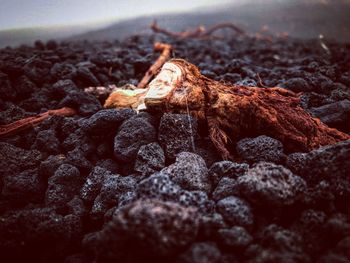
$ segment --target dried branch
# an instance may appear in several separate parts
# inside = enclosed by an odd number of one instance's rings
[[[37,115],[37,116],[25,118],[6,125],[0,125],[0,137],[3,137],[16,134],[21,131],[31,127],[33,127],[39,124],[43,121],[51,116],[55,115],[60,116],[71,116],[76,114],[76,111],[71,108],[65,107],[63,108],[54,110],[50,110],[46,112]]]
[[[158,42],[157,41],[154,45],[154,49],[155,51],[159,51],[163,52],[161,54],[154,64],[148,69],[143,78],[139,83],[137,87],[140,88],[145,88],[151,79],[155,76],[166,61],[170,59],[172,47],[171,45]]]
[[[184,39],[189,38],[198,38],[203,39],[210,38],[214,38],[216,37],[211,35],[216,31],[220,29],[227,28],[232,30],[236,32],[237,34],[242,35],[246,35],[246,33],[240,28],[234,24],[232,23],[221,23],[213,26],[209,28],[208,29],[201,25],[194,29],[190,29],[185,31],[179,32],[175,32],[159,27],[155,19],[150,26],[153,32],[157,33],[161,33],[165,35],[170,36],[174,38]]]
[[[246,35],[245,31],[244,31],[240,28],[234,24],[232,23],[220,23],[218,24],[213,26],[204,31],[203,36],[208,36],[215,32],[216,31],[220,29],[227,28],[228,28],[234,31],[238,34],[242,35]]]

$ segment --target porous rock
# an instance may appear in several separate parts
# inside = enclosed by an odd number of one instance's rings
[[[177,252],[195,239],[198,228],[198,218],[195,209],[191,208],[186,208],[172,202],[166,202],[152,199],[154,200],[139,200],[128,205],[122,208],[104,228],[97,234],[97,254],[101,260],[123,260],[123,254],[133,258],[142,258],[146,256],[150,258],[155,257],[159,258],[170,255]]]
[[[198,190],[208,192],[210,191],[211,187],[208,174],[208,170],[204,161],[203,158],[196,154],[188,152],[182,152],[177,155],[175,163],[163,169],[161,172],[167,174],[173,181],[179,185],[184,189],[189,190]]]
[[[180,114],[169,114],[167,113],[162,116],[159,127],[159,133],[158,138],[160,143],[164,149],[166,157],[170,159],[174,159],[178,153],[185,151],[194,151],[193,147],[195,146],[194,143],[195,139],[197,136],[197,121],[192,117],[188,115]]]
[[[283,146],[281,142],[268,136],[262,135],[255,138],[247,138],[240,140],[237,144],[236,150],[240,157],[249,162],[254,162],[265,161],[269,162],[280,163],[284,158],[283,150]]]
[[[283,166],[265,162],[261,162],[247,171],[245,175],[238,178],[237,181],[237,187],[242,196],[243,196],[248,200],[256,204],[263,205],[281,206],[293,204],[294,202],[298,200],[299,196],[306,189],[306,183],[302,178],[294,174]]]
[[[145,145],[150,143],[156,141],[156,130],[152,124],[150,123],[149,119],[141,116],[134,116],[122,123],[117,132],[114,142],[114,154],[116,158],[120,161],[130,162],[134,160],[136,156],[138,151],[142,145]]]
[[[240,198],[233,196],[229,196],[217,202],[217,208],[218,212],[222,214],[223,218],[229,223],[232,225],[249,226],[250,226],[254,223],[253,214],[250,205],[244,200]]]

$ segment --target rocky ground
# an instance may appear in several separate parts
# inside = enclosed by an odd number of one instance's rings
[[[157,56],[152,49],[155,39],[174,44],[174,56],[186,59],[199,66],[205,76],[230,83],[258,86],[281,86],[302,94],[302,106],[329,125],[350,133],[350,44],[326,43],[328,50],[318,41],[301,41],[290,39],[275,39],[271,42],[249,38],[206,41],[194,40],[174,40],[158,36],[136,36],[121,42],[89,42],[44,43],[37,41],[33,47],[25,46],[0,50],[0,124],[4,124],[48,110],[66,106],[75,107],[79,114],[73,117],[52,117],[38,126],[16,135],[0,139],[0,248],[1,262],[154,262],[350,262],[350,140],[306,153],[290,153],[285,151],[282,143],[263,134],[256,138],[242,138],[232,151],[244,161],[239,163],[221,160],[209,140],[205,125],[186,115],[170,114],[155,117],[147,113],[137,114],[129,109],[104,109],[96,98],[83,92],[84,87],[99,85],[137,83]]]

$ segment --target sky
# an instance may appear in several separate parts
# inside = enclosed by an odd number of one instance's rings
[[[201,7],[202,6],[213,6],[226,3],[230,3],[243,0],[147,0],[69,0],[0,0],[0,30],[8,29],[44,26],[73,25],[79,25],[89,23],[102,23],[114,20],[123,19],[143,15],[174,11],[179,12]]]

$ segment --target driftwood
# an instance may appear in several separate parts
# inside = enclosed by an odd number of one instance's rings
[[[176,38],[180,39],[193,38],[206,39],[211,38],[215,38],[212,34],[216,31],[220,29],[227,28],[232,30],[237,34],[245,36],[247,34],[243,30],[234,24],[232,23],[220,23],[208,28],[202,25],[194,29],[190,29],[185,31],[179,32],[174,32],[158,26],[156,19],[150,26],[153,32],[158,33],[159,33]]]
[[[300,151],[309,151],[324,145],[333,144],[339,141],[350,139],[350,135],[324,125],[319,119],[314,118],[299,105],[299,98],[297,94],[282,88],[264,88],[229,85],[210,79],[202,75],[196,66],[182,59],[172,59],[164,65],[159,73],[148,86],[148,91],[138,98],[140,103],[144,103],[148,111],[157,112],[187,113],[207,122],[210,138],[224,159],[231,159],[232,157],[228,146],[229,142],[235,142],[242,137],[255,136],[263,134],[276,138],[283,142],[285,148],[287,152]]]
[[[19,120],[9,124],[4,125],[0,125],[0,137],[3,137],[16,134],[23,130],[33,127],[39,124],[43,121],[51,116],[55,115],[60,116],[71,116],[76,114],[76,111],[71,108],[65,107],[58,109],[54,110],[50,110],[46,112],[37,115],[33,117],[30,117]]]

